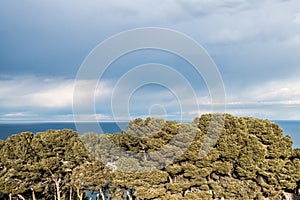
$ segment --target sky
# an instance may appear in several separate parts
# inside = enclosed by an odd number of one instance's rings
[[[0,121],[73,121],[74,88],[76,84],[87,86],[94,83],[93,80],[77,80],[76,76],[84,60],[95,47],[108,38],[121,32],[133,29],[147,27],[158,27],[174,30],[190,37],[203,46],[217,67],[222,78],[226,96],[226,112],[238,116],[247,116],[271,119],[300,120],[300,0],[255,0],[251,1],[235,0],[163,0],[159,1],[147,0],[132,1],[134,0],[86,1],[72,0],[11,0],[0,2]],[[184,120],[189,121],[202,114],[212,112],[212,103],[211,94],[203,78],[198,76],[188,62],[172,53],[155,50],[145,49],[121,57],[110,65],[104,74],[94,93],[96,118],[100,121],[121,121],[139,117],[151,116],[177,120],[184,115]],[[148,63],[159,63],[170,67],[178,72],[190,84],[181,84],[174,82],[172,89],[155,84],[142,85],[128,95],[121,93],[127,86],[126,84],[118,85],[118,81],[133,68]],[[89,121],[94,119],[89,112],[84,113],[87,91],[83,89],[76,97],[82,104],[79,121]],[[128,106],[128,112],[114,112],[116,107]],[[187,86],[192,86],[195,96],[188,92]],[[172,75],[161,72],[160,77],[167,77]],[[199,108],[195,110],[195,101]],[[114,95],[114,91],[120,92]],[[116,101],[112,101],[113,96]]]

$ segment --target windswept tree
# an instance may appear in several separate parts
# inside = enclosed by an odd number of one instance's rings
[[[32,199],[35,199],[35,191],[40,191],[41,187],[40,172],[36,168],[36,153],[32,146],[33,134],[29,132],[25,132],[15,135],[13,135],[6,140],[5,144],[2,148],[3,158],[2,156],[3,170],[3,174],[0,179],[0,184],[1,190],[7,193],[11,196],[17,196],[22,199],[29,198],[30,195]]]
[[[111,187],[112,185],[112,178],[113,174],[110,169],[105,166],[101,163],[95,160],[95,161],[90,162],[86,162],[76,167],[73,171],[71,177],[71,184],[76,188],[78,199],[82,200],[86,191],[89,191],[94,193],[98,193],[102,200],[104,200],[111,199],[112,195]]]
[[[4,157],[3,159],[4,155],[3,157],[4,153],[4,148],[3,148],[5,145],[5,141],[1,140],[0,141],[0,155],[2,155],[0,158],[0,178],[7,169],[4,164]]]
[[[5,144],[5,141],[1,140],[0,141],[0,155],[3,155],[1,156],[0,157],[0,199],[3,198],[4,198],[5,194],[6,193],[3,193],[4,188],[1,188],[4,186],[1,186],[1,183],[5,182],[2,180],[2,176],[3,178],[7,170],[7,168],[4,164],[3,159],[4,151],[3,153],[3,148]]]
[[[187,124],[150,118],[133,120],[129,124],[126,131],[113,134],[97,134],[87,133],[80,137],[72,130],[52,130],[34,135],[27,132],[9,137],[5,142],[0,140],[0,199],[53,199],[58,200],[86,198],[86,193],[95,193],[103,200],[180,199],[255,199],[259,200],[270,199],[278,200],[291,198],[298,199],[300,194],[300,149],[292,149],[292,139],[288,136],[284,136],[282,130],[276,123],[264,120],[246,117],[235,117],[231,115],[219,115],[206,114],[194,120],[193,124]]]
[[[37,133],[33,140],[33,147],[37,154],[38,167],[39,171],[43,174],[43,182],[45,182],[51,187],[55,188],[55,193],[54,195],[57,200],[59,200],[67,198],[67,193],[72,197],[71,175],[74,168],[80,165],[88,160],[89,156],[77,133],[71,130],[63,129],[65,130],[50,130],[46,132],[41,133]]]

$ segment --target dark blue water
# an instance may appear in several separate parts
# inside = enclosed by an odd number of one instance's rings
[[[0,139],[2,140],[6,140],[6,138],[13,134],[17,134],[23,132],[33,132],[31,133],[43,132],[52,129],[52,130],[67,129],[71,129],[78,132],[80,133],[78,134],[82,134],[86,132],[92,132],[99,133],[99,129],[95,128],[91,128],[89,127],[94,127],[95,123],[85,122],[80,123],[81,127],[83,127],[84,128],[77,129],[75,123],[69,122],[57,122],[35,123],[31,123],[28,122],[24,123],[0,123]],[[127,122],[117,122],[119,123],[111,122],[101,122],[99,124],[102,129],[104,133],[115,133],[125,129],[127,124]]]
[[[4,140],[11,135],[27,131],[35,133],[38,132],[42,132],[51,129],[65,129],[63,128],[71,129],[77,131],[75,123],[56,122],[54,123],[48,122],[46,123],[0,123],[0,139]],[[283,130],[285,135],[290,135],[294,142],[294,148],[300,148],[300,121],[284,120],[277,120],[273,122],[278,123]],[[118,124],[114,122],[101,122],[100,125],[104,133],[111,133],[120,132],[121,130],[126,128],[127,122],[119,122]],[[87,128],[84,129],[86,130],[78,131],[81,134],[85,132],[94,132],[98,133],[98,130],[89,130],[91,123],[82,123],[80,124]]]
[[[296,148],[300,148],[300,120],[275,120],[274,122],[278,123],[279,125],[283,130],[285,135],[290,135],[294,143],[293,147]]]

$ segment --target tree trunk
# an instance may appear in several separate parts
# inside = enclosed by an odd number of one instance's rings
[[[105,197],[103,192],[101,188],[99,191],[101,195],[102,199],[103,200],[105,200]]]
[[[78,187],[77,190],[77,195],[80,200],[84,199],[83,198],[83,193],[80,193],[80,191]]]
[[[183,191],[183,198],[188,192],[188,190],[184,190],[186,191]]]
[[[25,200],[26,200],[23,196],[19,194],[20,195],[17,195],[20,199]]]
[[[57,195],[55,199],[55,200],[58,199],[56,200],[61,200],[61,196],[60,192],[61,194],[60,188],[60,184],[62,180],[60,179],[62,178],[57,178],[51,171],[50,169],[50,173],[52,177],[53,182],[54,181],[56,189],[56,194],[57,192],[56,196]]]
[[[145,149],[143,154],[144,156],[144,161],[147,161],[147,153]]]
[[[172,177],[170,176],[168,176],[169,180],[172,185],[173,182]]]
[[[126,189],[126,193],[129,199],[129,200],[133,200],[133,199],[129,191],[127,190]]]
[[[12,200],[12,194],[10,192],[9,196],[9,200]]]
[[[70,192],[69,196],[69,200],[72,200],[72,194],[73,196],[72,191],[72,186],[70,186],[70,191],[68,192]]]
[[[57,179],[59,180],[54,180],[56,188],[57,194],[57,200],[61,200],[61,195],[60,186],[61,178]]]
[[[32,192],[32,199],[35,200],[36,200],[35,193],[33,189],[34,188],[31,188]]]

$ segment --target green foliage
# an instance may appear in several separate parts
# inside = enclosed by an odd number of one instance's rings
[[[174,176],[178,174],[183,171],[182,167],[180,165],[176,164],[172,165],[167,166],[166,170],[170,175]]]
[[[0,191],[3,191],[5,193],[10,193],[14,195],[27,193],[31,189],[40,189],[40,177],[41,175],[39,171],[35,169],[36,160],[35,156],[35,152],[31,144],[33,139],[33,134],[29,132],[25,132],[12,136],[6,140],[5,145],[3,142],[1,150],[3,154],[1,161],[3,166],[2,175],[0,179]]]
[[[207,114],[193,120],[193,124],[186,124],[151,118],[134,120],[129,123],[126,130],[116,134],[99,134],[87,133],[79,137],[76,132],[69,130],[50,130],[46,132],[34,134],[27,132],[11,136],[5,141],[0,141],[0,194],[6,198],[10,195],[17,198],[19,194],[26,199],[84,199],[84,195],[87,191],[97,192],[102,200],[114,199],[118,200],[129,199],[223,199],[280,199],[284,193],[291,193],[300,188],[300,149],[292,149],[292,139],[288,136],[284,136],[281,128],[275,123],[265,120],[246,117],[235,117],[231,115]]]
[[[135,195],[137,198],[138,199],[153,199],[158,198],[165,195],[166,189],[163,187],[147,187],[139,186],[141,187],[137,187],[135,191]]]
[[[92,161],[94,162],[86,162],[78,166],[72,171],[71,180],[71,185],[75,187],[80,196],[82,196],[84,192],[88,189],[89,191],[102,193],[103,196],[105,192],[106,193],[109,193],[109,186],[112,181],[113,176],[110,170],[101,163],[97,161]]]

